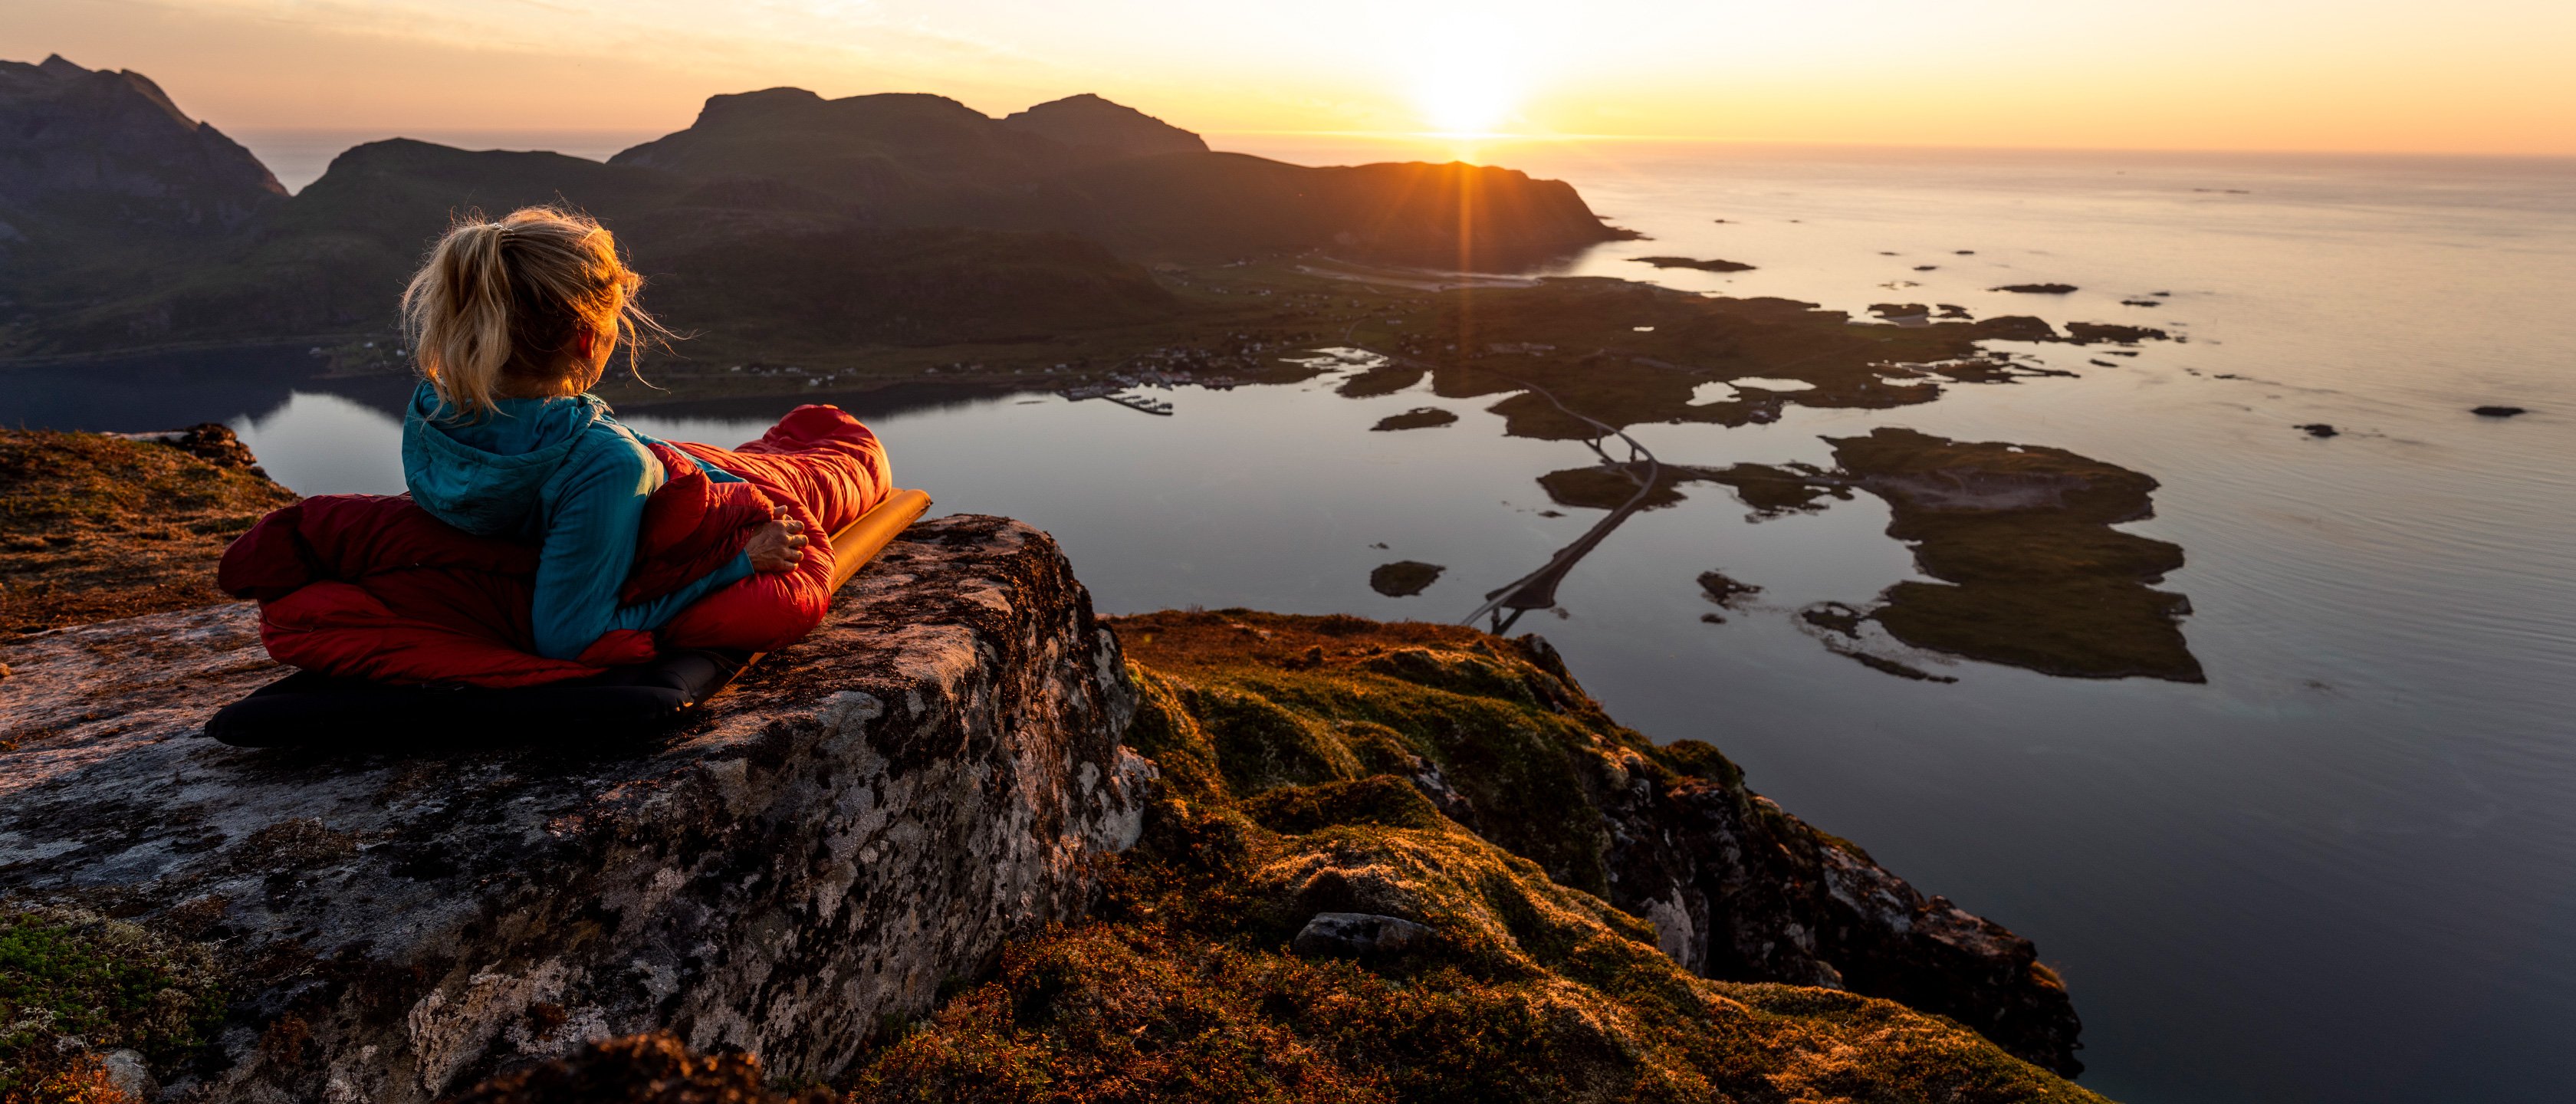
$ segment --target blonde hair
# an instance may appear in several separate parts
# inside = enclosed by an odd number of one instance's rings
[[[409,283],[402,298],[405,331],[418,366],[452,416],[471,417],[494,408],[505,375],[573,395],[596,383],[600,372],[587,361],[567,367],[566,359],[586,332],[596,340],[625,341],[632,372],[641,342],[669,334],[635,303],[643,279],[620,258],[613,234],[587,215],[542,206],[522,208],[495,222],[471,211],[450,228]]]

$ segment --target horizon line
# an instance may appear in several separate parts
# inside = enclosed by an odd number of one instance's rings
[[[1204,138],[1220,136],[1337,138],[1422,144],[1476,142],[1546,144],[1604,143],[1697,144],[1767,147],[1965,151],[2011,153],[2125,153],[2468,159],[2528,161],[2576,161],[2576,151],[2532,152],[2194,146],[2015,145],[1836,139],[1749,138],[1708,135],[1540,132],[1468,132],[1323,129],[1224,128],[1190,132]],[[681,132],[660,127],[409,125],[372,126],[330,125],[253,125],[225,130],[232,134],[382,134],[389,138],[408,137],[407,133],[467,135],[668,134]]]
[[[2003,145],[1837,139],[1792,139],[1656,134],[1388,131],[1276,129],[1215,129],[1194,132],[1204,137],[1218,135],[1335,137],[1392,140],[1567,142],[1598,141],[1605,142],[1628,141],[1677,144],[1692,143],[1758,146],[1815,146],[1857,148],[1947,150],[2009,152],[2102,153],[2182,153],[2467,158],[2576,161],[2576,150],[2539,153],[2531,152],[2197,146]]]

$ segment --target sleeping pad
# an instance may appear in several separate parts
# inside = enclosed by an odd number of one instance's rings
[[[812,538],[800,563],[785,572],[759,573],[707,594],[656,631],[612,630],[571,661],[537,655],[529,619],[539,550],[534,544],[474,536],[444,524],[405,496],[320,495],[269,514],[226,549],[217,576],[223,590],[261,602],[261,637],[272,658],[310,673],[377,684],[524,688],[591,680],[698,651],[758,652],[783,647],[814,629],[828,612],[836,563],[826,537],[848,526],[890,494],[884,450],[870,430],[836,407],[807,405],[792,411],[760,439],[730,450],[695,443],[649,444],[669,477],[647,500],[635,567],[620,592],[628,605],[671,593],[732,558],[780,505]],[[699,460],[742,478],[738,484],[709,479]]]

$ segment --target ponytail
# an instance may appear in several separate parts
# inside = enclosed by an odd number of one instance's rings
[[[493,222],[472,213],[451,228],[411,280],[401,300],[405,332],[422,375],[433,385],[450,416],[471,418],[495,407],[504,376],[520,378],[538,392],[579,393],[597,382],[596,362],[575,356],[581,339],[625,343],[632,372],[641,342],[669,334],[634,302],[643,280],[619,257],[613,235],[591,218],[549,207],[528,207]]]

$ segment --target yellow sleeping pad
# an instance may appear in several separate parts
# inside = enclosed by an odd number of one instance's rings
[[[925,491],[914,489],[897,489],[877,506],[830,537],[828,543],[835,558],[830,590],[835,594],[913,522],[923,515],[933,503]],[[733,675],[760,661],[767,653],[753,653]]]
[[[932,504],[930,497],[921,490],[899,489],[893,491],[886,500],[831,537],[828,542],[836,559],[831,588],[835,593],[909,525],[923,515]]]

